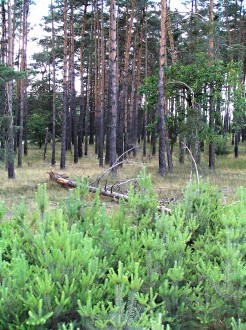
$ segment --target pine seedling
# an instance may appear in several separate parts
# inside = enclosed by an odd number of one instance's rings
[[[2,220],[4,215],[6,211],[6,209],[4,204],[1,200],[0,202],[0,220]]]
[[[46,324],[47,320],[51,318],[53,314],[53,312],[49,312],[45,314],[44,315],[43,306],[43,300],[41,299],[40,298],[37,305],[37,309],[36,311],[30,310],[28,313],[29,317],[27,321],[26,322],[27,325],[37,326],[44,325]]]
[[[20,223],[24,223],[23,222],[25,218],[27,213],[27,209],[25,197],[22,197],[21,201],[17,208],[18,209],[14,212],[14,216]]]
[[[44,184],[40,184],[38,185],[38,189],[36,195],[36,200],[40,214],[43,225],[44,224],[45,218],[45,212],[46,212],[48,207],[49,201],[47,193],[47,185],[45,182]]]
[[[242,320],[240,318],[237,320],[234,319],[236,318],[232,317],[231,322],[231,326],[232,330],[246,330],[246,322],[242,322]]]
[[[162,322],[162,315],[163,314],[159,313],[157,319],[152,313],[152,317],[150,319],[150,329],[153,330],[169,330],[171,329],[169,325],[168,324],[165,328]]]

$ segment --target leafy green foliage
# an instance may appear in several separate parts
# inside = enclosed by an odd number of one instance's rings
[[[97,193],[93,200],[88,202],[86,183],[80,183],[76,189],[70,192],[62,208],[50,209],[48,205],[47,186],[39,186],[37,194],[37,210],[31,213],[23,200],[14,213],[12,219],[5,221],[3,211],[0,234],[0,249],[1,253],[0,270],[1,277],[0,292],[0,328],[17,329],[60,329],[65,330],[84,329],[165,329],[218,328],[238,330],[245,329],[246,301],[245,289],[246,281],[245,259],[246,253],[245,237],[246,227],[246,191],[242,187],[239,191],[239,202],[223,208],[218,190],[202,180],[199,185],[191,181],[184,195],[184,201],[174,207],[171,215],[157,212],[157,197],[152,189],[150,177],[143,172],[138,176],[139,190],[132,186],[129,195],[129,203],[122,201],[114,212],[108,211]]]
[[[194,54],[195,57],[193,63],[185,64],[178,62],[165,68],[165,78],[164,82],[166,95],[170,98],[176,98],[175,104],[175,112],[169,111],[166,116],[166,121],[170,132],[169,137],[174,140],[179,133],[181,138],[193,144],[199,141],[215,142],[217,154],[225,154],[228,152],[225,141],[226,137],[221,137],[221,113],[228,104],[233,105],[234,109],[233,114],[233,128],[238,129],[244,125],[245,99],[243,95],[244,85],[240,82],[241,76],[241,63],[228,62],[227,64],[220,60],[215,59],[211,62],[204,52]],[[139,89],[140,94],[146,96],[146,102],[145,111],[151,112],[155,111],[156,106],[158,99],[158,75],[148,77]],[[211,99],[216,109],[213,114],[214,118],[215,126],[212,131],[208,124],[209,120],[209,106]],[[227,101],[225,98],[222,91],[229,85],[230,87],[230,94]],[[157,121],[147,123],[147,127],[150,130],[157,125]],[[176,99],[182,96],[185,101],[180,102]]]

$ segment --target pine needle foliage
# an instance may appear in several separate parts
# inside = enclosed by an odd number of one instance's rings
[[[110,211],[96,193],[93,198],[89,195],[86,182],[79,183],[76,189],[68,192],[68,197],[55,208],[49,208],[47,186],[39,186],[36,196],[37,208],[29,211],[24,199],[14,211],[11,219],[5,220],[5,207],[0,203],[0,329],[53,329],[66,330],[89,329],[145,329],[221,329],[244,330],[246,325],[246,264],[246,189],[240,188],[238,192],[238,203],[222,207],[221,196],[216,188],[201,180],[199,184],[193,182],[189,183],[184,194],[184,200],[173,206],[171,214],[157,212],[158,200],[151,186],[151,178],[143,171],[138,178],[138,188],[131,186],[129,193],[129,203],[122,201]]]

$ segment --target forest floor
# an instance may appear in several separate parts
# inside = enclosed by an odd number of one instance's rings
[[[91,182],[106,170],[107,166],[101,169],[98,165],[98,160],[94,153],[93,147],[90,147],[89,152],[90,156],[81,158],[78,164],[74,164],[71,152],[67,152],[66,170],[59,170],[59,160],[56,166],[52,167],[50,162],[51,156],[51,147],[49,144],[47,154],[46,161],[43,160],[43,150],[33,146],[30,148],[28,156],[23,158],[23,167],[15,169],[16,178],[13,180],[9,180],[3,165],[0,164],[0,200],[5,204],[11,215],[24,197],[31,210],[36,205],[35,196],[38,184],[47,182],[47,190],[51,207],[63,202],[69,192],[54,182],[50,181],[47,172],[52,171],[66,174],[71,180],[86,179]],[[184,165],[180,165],[178,161],[178,150],[174,150],[173,157],[174,168],[172,172],[163,177],[158,176],[158,154],[155,157],[149,156],[143,159],[140,150],[136,158],[130,157],[128,163],[124,164],[118,171],[117,176],[105,175],[99,183],[100,188],[107,184],[112,184],[117,181],[122,181],[136,178],[143,168],[151,175],[153,187],[158,194],[160,202],[166,206],[182,198],[187,183],[195,173],[191,171],[192,167],[191,160],[187,154]],[[239,150],[239,156],[236,160],[233,153],[233,147],[230,145],[230,153],[227,155],[216,156],[216,170],[209,170],[207,152],[202,153],[201,162],[199,166],[199,174],[204,180],[208,179],[211,185],[217,185],[224,196],[222,202],[226,204],[237,200],[236,190],[241,186],[246,187],[246,143],[240,143]],[[111,203],[108,198],[103,197],[104,201]],[[59,159],[59,150],[57,145],[57,159]]]

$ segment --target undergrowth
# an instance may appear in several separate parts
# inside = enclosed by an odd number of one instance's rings
[[[31,211],[24,199],[6,222],[4,204],[0,202],[0,250],[1,254],[0,269],[1,278],[0,287],[0,329],[34,329],[125,329],[225,329],[242,330],[246,328],[246,269],[245,265],[246,249],[246,190],[242,188],[238,191],[238,202],[228,206],[222,206],[220,191],[202,180],[198,186],[195,182],[190,182],[184,194],[184,200],[175,205],[170,215],[157,212],[157,196],[152,187],[150,177],[143,172],[138,177],[138,189],[131,188],[129,194],[129,203],[122,201],[111,212],[101,200],[98,193],[88,199],[87,185],[82,181],[56,208],[50,208],[47,185],[39,185],[36,196],[36,207]]]

